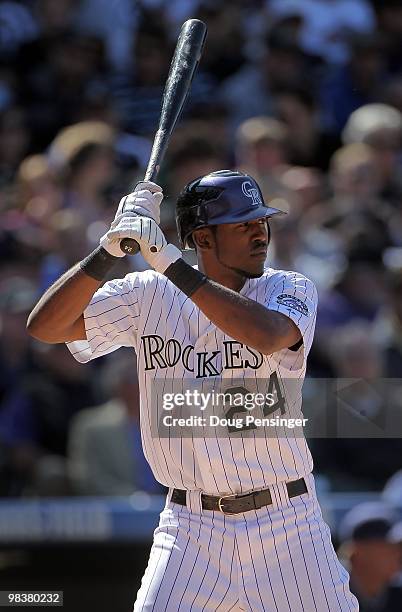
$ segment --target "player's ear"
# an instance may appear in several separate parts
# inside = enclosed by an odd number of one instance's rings
[[[195,230],[192,234],[192,238],[197,250],[207,250],[211,249],[213,245],[214,237],[213,233],[210,228],[202,228]]]

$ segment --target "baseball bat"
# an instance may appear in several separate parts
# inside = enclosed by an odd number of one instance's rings
[[[144,181],[154,181],[157,175],[172,133],[183,108],[190,89],[192,80],[197,68],[201,55],[206,36],[207,30],[205,23],[197,19],[190,19],[183,24],[178,39],[170,67],[163,95],[161,113],[158,128],[154,140],[150,157],[146,171]],[[139,244],[133,239],[125,238],[120,241],[120,249],[126,254],[135,255],[139,250]]]

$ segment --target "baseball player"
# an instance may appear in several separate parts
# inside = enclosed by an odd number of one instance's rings
[[[304,437],[285,434],[272,436],[267,418],[301,417],[301,394],[291,383],[301,386],[313,337],[318,296],[312,282],[297,272],[279,271],[265,266],[270,235],[268,219],[282,212],[265,204],[259,187],[251,176],[223,169],[188,183],[176,204],[177,225],[182,247],[195,249],[199,265],[193,268],[184,261],[180,250],[167,242],[158,224],[162,189],[153,183],[143,183],[120,202],[115,219],[96,250],[61,277],[43,296],[28,319],[29,332],[44,342],[65,342],[77,361],[86,362],[124,346],[136,349],[141,398],[141,423],[143,450],[157,480],[170,489],[154,537],[148,565],[134,607],[134,611],[218,611],[313,612],[358,610],[357,600],[349,591],[349,576],[337,559],[317,501],[312,474],[312,459]],[[207,390],[230,387],[240,389],[270,392],[272,401],[249,411],[242,405],[214,406],[213,414],[222,419],[217,430],[202,415],[190,428],[191,435],[180,435],[188,425],[155,430],[155,413],[160,411],[163,391]],[[103,283],[121,253],[119,242],[126,237],[135,239],[151,269]],[[245,422],[250,414],[262,416],[262,426]],[[190,395],[186,395],[186,407],[190,410]]]

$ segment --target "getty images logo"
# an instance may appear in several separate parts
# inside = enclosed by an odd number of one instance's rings
[[[258,188],[254,186],[252,182],[247,180],[242,183],[242,191],[245,196],[252,199],[252,206],[258,206],[263,205],[261,198],[260,192]]]

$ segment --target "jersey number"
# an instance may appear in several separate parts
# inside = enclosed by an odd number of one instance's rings
[[[267,393],[270,397],[275,397],[275,401],[272,403],[265,403],[262,407],[263,417],[267,417],[278,410],[280,410],[281,415],[285,414],[285,399],[282,393],[278,378],[277,373],[273,372],[269,379]],[[237,414],[239,418],[251,412],[244,406],[230,406],[224,417],[233,422]],[[247,394],[251,396],[253,394],[244,387],[232,387],[225,390],[226,394],[233,395],[243,394],[244,398]],[[228,429],[229,433],[250,430],[258,428],[253,422],[240,427],[236,427],[233,425],[228,425]]]

